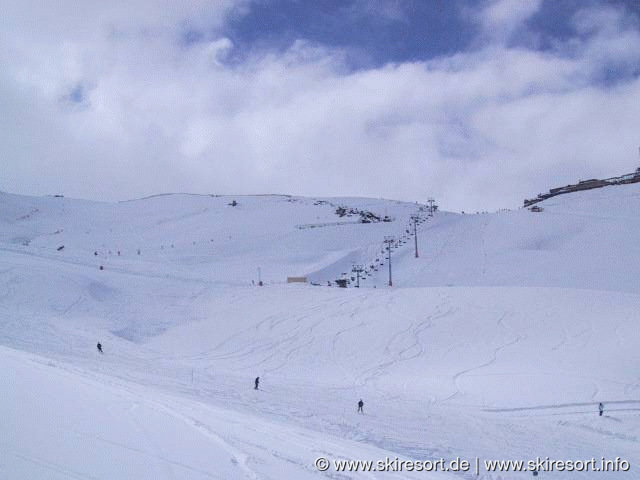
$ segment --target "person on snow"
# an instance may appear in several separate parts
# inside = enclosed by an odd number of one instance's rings
[[[254,390],[258,390],[259,386],[260,377],[256,377],[255,382]]]
[[[103,353],[102,346],[100,342],[98,342],[97,345],[97,350],[100,352],[98,353]]]
[[[599,409],[599,416],[602,416],[603,415],[604,407],[603,403],[601,402],[600,402],[598,407]]]
[[[358,402],[358,413],[363,413],[363,407],[364,403],[362,399],[361,398]]]

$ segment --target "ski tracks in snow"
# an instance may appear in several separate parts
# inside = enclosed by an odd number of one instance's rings
[[[527,338],[525,334],[520,334],[494,348],[488,360],[477,365],[467,368],[456,373],[452,378],[456,391],[448,397],[444,399],[444,403],[453,399],[463,392],[462,381],[463,377],[468,375],[472,372],[476,372],[492,365],[496,363],[498,356],[500,352],[522,341]],[[505,326],[504,319],[512,313],[509,312],[504,312],[496,323],[499,328],[507,330],[505,329],[509,328]]]
[[[180,410],[188,410],[190,407],[184,406],[180,409],[170,406],[166,403],[160,403],[154,402],[154,407],[175,418],[196,430],[200,434],[218,446],[223,450],[228,453],[231,463],[241,469],[245,477],[251,480],[257,480],[260,478],[255,471],[248,467],[249,456],[232,445],[220,435],[216,434],[213,428],[205,421],[186,414],[180,413]],[[213,478],[220,478],[219,476],[208,472],[202,472]]]

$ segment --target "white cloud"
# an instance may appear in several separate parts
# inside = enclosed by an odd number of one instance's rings
[[[523,23],[539,11],[542,4],[542,0],[489,0],[487,4],[477,12],[471,14],[481,26],[485,34],[492,39],[503,41],[508,40],[514,33],[523,28]]]
[[[580,42],[574,47],[580,56],[585,59],[585,63],[592,67],[591,75],[602,75],[609,72],[627,74],[636,71],[640,68],[640,51],[637,47],[640,43],[640,32],[638,19],[624,11],[611,8],[584,9],[576,15],[573,23],[580,34],[589,40]]]
[[[582,177],[615,175],[635,168],[638,137],[634,114],[640,104],[640,84],[637,80],[606,87],[594,85],[593,79],[616,59],[617,64],[637,65],[640,46],[637,30],[613,17],[604,30],[592,29],[568,48],[546,53],[510,48],[496,41],[479,50],[423,63],[401,64],[347,74],[344,70],[342,52],[301,41],[284,54],[257,55],[232,68],[223,62],[233,45],[221,33],[187,48],[178,41],[181,25],[141,3],[135,16],[127,18],[117,35],[103,27],[106,23],[93,19],[93,29],[82,27],[69,35],[47,32],[46,39],[23,29],[0,48],[0,158],[0,189],[30,194],[51,193],[114,200],[167,191],[234,193],[276,192],[315,195],[366,195],[415,200],[436,196],[444,208],[474,210],[517,206],[523,198]],[[490,18],[502,25],[516,25],[532,12],[509,10],[505,2],[496,2]],[[83,109],[74,109],[60,99],[82,84]],[[587,26],[590,16],[602,13],[593,9],[576,20]],[[179,11],[169,4],[176,18],[190,18],[190,11]],[[229,4],[210,15],[222,19]],[[120,18],[108,9],[100,18]],[[32,39],[18,46],[16,38]]]

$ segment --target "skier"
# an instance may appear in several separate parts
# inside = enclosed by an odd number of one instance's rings
[[[360,399],[357,405],[358,405],[358,413],[363,413],[363,407],[364,403],[362,399]]]
[[[100,352],[98,353],[103,353],[102,346],[100,342],[98,342],[97,345],[97,350]]]
[[[254,390],[258,390],[259,386],[260,377],[256,377],[255,382]]]
[[[604,407],[603,403],[601,402],[600,402],[598,407],[599,409],[599,416],[602,416],[603,415]]]

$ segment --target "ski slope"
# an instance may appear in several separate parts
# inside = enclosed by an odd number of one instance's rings
[[[631,466],[627,472],[542,471],[537,478],[638,478],[640,415],[638,241],[637,185],[586,191],[547,200],[540,214],[526,210],[474,215],[439,213],[430,218],[415,204],[369,199],[316,199],[282,196],[224,197],[169,195],[113,204],[48,197],[39,198],[0,194],[0,387],[5,392],[0,401],[8,419],[0,428],[0,477],[14,479],[174,479],[425,478],[498,480],[532,477],[532,472],[489,472],[485,460],[623,460]],[[469,472],[358,472],[318,471],[313,462],[320,457],[335,460],[469,460]],[[328,287],[325,283],[350,272],[353,262],[369,267],[360,289]],[[358,215],[338,217],[336,205],[389,217],[393,222],[358,223]],[[391,250],[394,287],[389,289],[384,237],[392,235],[399,241]],[[416,259],[409,224],[413,214],[422,215]],[[286,283],[286,276],[306,276],[320,286]],[[364,416],[355,412],[358,399],[365,400]],[[605,402],[605,416],[597,416],[597,403]],[[252,389],[255,376],[261,376],[260,390]],[[265,286],[257,288],[258,268]],[[103,356],[94,346],[103,343]]]

